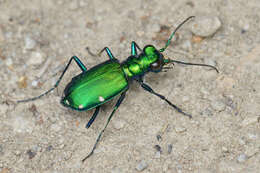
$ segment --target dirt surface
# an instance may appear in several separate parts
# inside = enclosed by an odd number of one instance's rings
[[[66,0],[26,0],[22,1],[8,0],[0,0],[0,103],[0,173],[37,172],[51,173],[84,172],[111,172],[115,173],[126,172],[173,172],[184,173],[188,172],[213,173],[237,172],[257,173],[260,169],[260,125],[259,121],[260,113],[260,0],[217,0],[213,1],[203,0],[174,0],[147,0],[115,1],[83,0],[72,1]],[[17,100],[33,97],[52,87],[55,83],[71,56],[76,55],[90,68],[108,59],[105,53],[100,57],[91,56],[85,49],[88,45],[92,52],[97,52],[107,45],[121,62],[130,55],[130,43],[134,40],[142,47],[148,44],[155,45],[158,49],[163,47],[171,32],[186,18],[192,15],[197,16],[195,20],[189,22],[180,29],[173,42],[164,53],[165,56],[187,62],[214,64],[219,70],[219,74],[208,68],[175,64],[174,68],[165,73],[148,74],[145,79],[155,90],[168,98],[172,102],[194,116],[190,119],[178,113],[165,102],[145,91],[135,82],[131,86],[126,98],[110,123],[93,156],[84,163],[80,162],[91,150],[99,133],[103,127],[116,102],[115,100],[104,105],[97,119],[89,129],[84,128],[94,111],[80,112],[69,110],[59,103],[64,87],[80,70],[74,63],[67,73],[58,89],[41,99],[32,102],[16,104]],[[200,17],[215,18],[217,23],[205,25],[205,30],[211,29],[213,33],[201,32],[206,35],[201,37],[199,33],[204,27],[199,25]],[[193,31],[192,26],[197,27],[197,31]]]

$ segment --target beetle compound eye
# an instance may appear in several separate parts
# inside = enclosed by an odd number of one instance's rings
[[[156,69],[160,68],[160,66],[158,62],[155,62],[151,64],[151,66],[152,70],[156,70]]]
[[[156,71],[160,70],[161,66],[160,62],[158,61],[155,62],[150,65],[152,66],[150,66],[152,71]]]
[[[154,62],[150,65],[152,71],[157,72],[161,71],[162,67],[164,63],[162,58],[158,58],[158,60]]]

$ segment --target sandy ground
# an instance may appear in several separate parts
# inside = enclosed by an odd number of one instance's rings
[[[193,1],[171,0],[119,1],[79,0],[75,1],[63,0],[26,0],[22,1],[8,0],[0,0],[0,94],[0,173],[37,172],[51,173],[84,172],[111,172],[115,173],[126,172],[173,172],[184,173],[189,172],[216,173],[237,172],[257,173],[260,169],[260,127],[259,122],[260,112],[260,0],[252,0],[248,2],[242,0],[199,0]],[[87,67],[92,67],[108,59],[104,53],[101,57],[92,57],[85,49],[87,45],[94,53],[106,46],[110,47],[114,55],[122,62],[130,55],[130,43],[134,40],[142,47],[148,44],[152,44],[159,48],[163,47],[171,31],[186,18],[192,15],[209,18],[215,17],[220,21],[219,29],[210,24],[204,28],[214,32],[203,37],[191,32],[194,25],[205,34],[203,27],[191,21],[180,29],[173,44],[165,51],[165,55],[178,60],[216,65],[220,73],[201,67],[177,65],[166,73],[148,74],[146,80],[152,87],[194,117],[190,119],[178,113],[165,102],[146,92],[135,82],[131,86],[125,100],[113,118],[93,156],[84,163],[80,162],[90,151],[98,134],[103,127],[116,101],[105,104],[90,130],[85,127],[94,110],[79,113],[63,107],[59,102],[64,86],[80,71],[74,64],[68,71],[58,90],[39,100],[27,103],[16,104],[16,100],[33,97],[52,87],[71,56],[75,55],[81,58]]]

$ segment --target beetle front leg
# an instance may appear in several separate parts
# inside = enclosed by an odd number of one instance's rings
[[[162,95],[157,93],[148,85],[142,82],[144,81],[142,79],[138,79],[140,80],[136,80],[139,82],[143,89],[151,93],[152,94],[157,96],[161,99],[165,101],[176,110],[180,113],[184,115],[190,117],[188,118],[192,118],[193,117],[189,114],[182,111],[182,109],[172,103]]]

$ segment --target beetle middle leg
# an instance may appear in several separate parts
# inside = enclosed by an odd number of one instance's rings
[[[138,55],[137,50],[137,49],[141,52],[143,51],[141,49],[135,41],[132,41],[131,46],[131,55],[133,56],[137,56]]]
[[[88,123],[86,124],[86,128],[89,128],[94,121],[98,114],[100,109],[100,106],[96,107],[95,111],[92,116]]]
[[[115,112],[119,107],[124,99],[126,94],[126,91],[122,93],[115,106],[107,121],[105,126],[101,132],[100,132],[96,141],[94,145],[94,146],[91,151],[82,161],[83,162],[87,159],[93,154],[95,149],[96,149],[97,145],[101,138],[101,137],[109,123],[113,116]]]
[[[36,97],[31,98],[23,100],[18,100],[17,103],[23,102],[27,102],[36,100],[46,95],[52,91],[56,88],[57,88],[65,73],[70,65],[72,61],[73,60],[74,60],[82,71],[82,72],[87,71],[87,69],[78,57],[74,56],[72,57],[71,57],[68,63],[63,71],[61,75],[54,86],[55,87],[53,87],[42,94]]]
[[[101,55],[105,50],[107,54],[110,60],[116,59],[115,58],[112,53],[110,49],[108,47],[104,47],[98,54],[95,54],[91,52],[89,47],[86,47],[86,49],[91,56],[101,56]]]
[[[143,89],[151,93],[152,94],[157,96],[161,99],[165,101],[176,110],[180,113],[184,115],[190,117],[188,118],[192,118],[193,117],[189,114],[182,111],[182,109],[172,103],[162,95],[157,93],[148,85],[144,83],[142,79],[138,79],[140,80],[136,80],[139,82]]]

